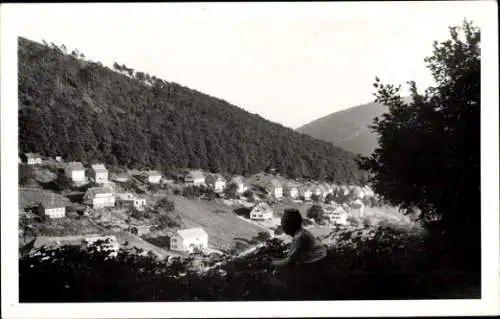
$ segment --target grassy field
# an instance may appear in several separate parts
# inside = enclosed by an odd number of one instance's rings
[[[189,200],[180,196],[171,196],[175,203],[176,210],[186,227],[203,227],[209,235],[209,245],[219,249],[227,251],[234,247],[235,241],[241,240],[250,240],[260,232],[265,230],[264,228],[245,222],[235,215],[229,207],[217,203],[199,200]]]
[[[70,200],[65,197],[46,190],[33,188],[23,188],[19,187],[19,208],[22,209],[29,206],[36,205],[42,201],[50,201],[54,195],[54,200],[55,202],[67,205],[70,204]]]

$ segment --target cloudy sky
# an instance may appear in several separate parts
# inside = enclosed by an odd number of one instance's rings
[[[480,25],[487,9],[482,1],[443,2],[395,2],[297,3],[127,4],[56,4],[16,5],[10,13],[16,16],[18,35],[34,40],[65,44],[69,50],[77,48],[92,60],[111,66],[115,61],[131,67],[221,98],[275,122],[295,128],[317,118],[342,109],[372,101],[374,76],[387,83],[402,84],[413,79],[423,87],[432,83],[422,59],[432,53],[432,40],[445,40],[448,35],[448,26],[459,24],[465,17]]]

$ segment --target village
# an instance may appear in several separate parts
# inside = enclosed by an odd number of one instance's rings
[[[298,208],[303,215],[305,227],[311,228],[317,235],[326,234],[340,227],[347,227],[355,215],[358,220],[363,218],[365,207],[376,204],[377,197],[368,186],[339,185],[331,183],[300,180],[289,180],[273,172],[256,174],[250,177],[234,176],[226,178],[218,173],[211,173],[200,170],[186,170],[168,177],[156,170],[110,172],[106,164],[97,163],[86,166],[80,162],[65,162],[61,157],[43,158],[37,154],[29,153],[19,157],[19,164],[35,168],[50,167],[58,169],[59,179],[67,179],[70,190],[62,190],[58,193],[52,192],[39,200],[32,200],[30,205],[20,205],[21,217],[27,220],[38,218],[43,226],[55,222],[59,228],[68,228],[67,224],[61,225],[56,223],[66,220],[72,223],[87,221],[96,228],[94,232],[84,233],[76,226],[60,234],[39,234],[24,251],[33,252],[42,246],[49,247],[68,245],[83,247],[98,240],[109,244],[105,247],[115,254],[120,249],[135,249],[138,253],[153,255],[160,258],[171,256],[186,256],[192,254],[239,254],[254,247],[258,242],[268,238],[277,237],[287,240],[281,229],[280,218],[285,208],[290,207]],[[216,238],[220,232],[226,232],[231,225],[216,231],[209,225],[204,228],[194,216],[186,228],[172,217],[162,226],[150,218],[141,218],[141,214],[148,215],[148,211],[165,209],[166,215],[171,216],[176,204],[188,203],[193,205],[211,200],[231,211],[212,223],[220,225],[222,220],[238,221],[249,235],[239,249],[225,250]],[[176,196],[180,199],[175,204],[167,199]],[[24,232],[33,228],[28,221]],[[80,191],[81,196],[75,196],[75,188]],[[191,210],[187,205],[178,210]],[[236,228],[234,238],[239,234]],[[25,188],[25,192],[34,191]],[[211,216],[206,211],[207,219]]]

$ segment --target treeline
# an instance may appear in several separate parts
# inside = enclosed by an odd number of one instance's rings
[[[66,160],[93,161],[103,161],[111,165],[124,166],[131,168],[149,168],[167,171],[176,168],[199,168],[212,171],[233,174],[252,174],[272,168],[284,175],[292,178],[301,177],[355,183],[362,179],[363,173],[356,166],[353,154],[331,145],[271,122],[224,101],[174,83],[168,82],[143,72],[136,71],[122,64],[114,63],[114,71],[98,62],[85,60],[84,55],[76,50],[69,54],[64,46],[41,44],[19,37],[19,146],[21,152],[36,152],[48,156],[62,155]]]

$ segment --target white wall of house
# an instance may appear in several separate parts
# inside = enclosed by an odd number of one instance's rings
[[[273,215],[274,214],[270,211],[263,212],[261,211],[252,211],[250,214],[250,219],[255,220],[260,220],[271,219]]]
[[[69,170],[68,175],[74,182],[81,182],[86,180],[85,171],[83,170]]]
[[[52,219],[65,217],[65,207],[57,207],[53,208],[46,208],[44,212],[46,216],[47,216]]]
[[[108,181],[108,172],[102,171],[97,171],[99,172],[94,172],[94,181],[97,183],[107,183]]]
[[[115,197],[111,194],[98,194],[93,198],[92,203],[94,208],[111,207],[115,205]]]
[[[298,197],[298,192],[297,188],[293,188],[289,189],[287,193],[289,194],[287,195],[291,198],[295,198]]]
[[[305,191],[303,197],[304,195],[304,199],[306,200],[310,200],[311,196],[312,196],[312,192],[310,191]]]
[[[176,234],[170,238],[170,249],[176,251],[188,252],[192,252],[195,247],[204,248],[208,248],[208,236],[204,236],[185,238],[182,237]]]
[[[213,188],[214,186],[214,191],[217,192],[223,192],[224,189],[226,184],[224,181],[215,181],[214,185]]]
[[[148,182],[152,184],[159,184],[161,179],[161,176],[153,175],[155,176],[148,176]]]
[[[27,164],[30,165],[41,164],[41,158],[28,158],[27,160]]]
[[[237,193],[240,193],[241,194],[247,191],[248,189],[248,188],[245,184],[241,183],[242,184],[236,184],[237,186]]]
[[[279,187],[275,187],[277,188],[274,188],[273,193],[274,197],[279,198],[283,197],[283,188]]]

